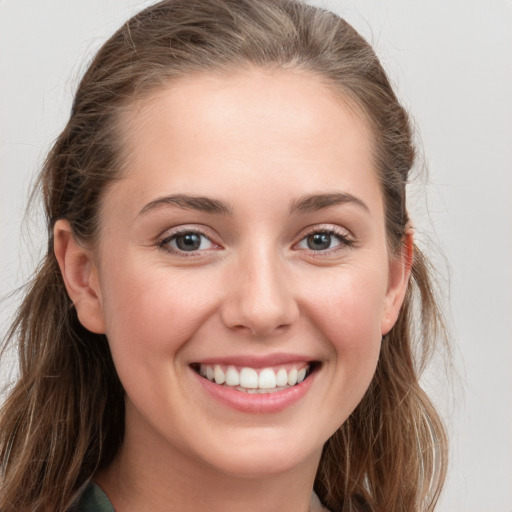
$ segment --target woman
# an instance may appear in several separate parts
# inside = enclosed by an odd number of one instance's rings
[[[420,349],[428,355],[439,321],[425,260],[415,245],[405,203],[405,186],[415,157],[407,114],[399,104],[372,49],[346,22],[328,12],[290,0],[207,0],[188,2],[165,0],[133,17],[103,46],[79,85],[69,122],[50,153],[40,178],[49,227],[49,249],[10,332],[19,341],[21,376],[2,408],[0,423],[2,474],[0,508],[3,512],[33,510],[255,510],[432,511],[441,489],[446,465],[446,438],[438,415],[420,387],[413,325],[418,325]],[[412,318],[412,298],[417,293],[419,318]]]

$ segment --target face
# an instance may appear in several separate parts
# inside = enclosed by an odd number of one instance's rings
[[[85,272],[89,296],[75,302],[84,326],[107,335],[118,373],[127,394],[127,444],[133,439],[156,452],[179,455],[194,464],[202,464],[230,474],[260,475],[285,471],[318,460],[323,445],[360,402],[374,374],[383,335],[394,325],[408,276],[402,260],[388,255],[383,201],[372,158],[372,139],[365,121],[338,96],[313,76],[290,72],[272,73],[256,70],[224,78],[206,76],[183,79],[132,107],[122,118],[124,148],[127,164],[123,177],[107,190],[102,203],[99,241]]]

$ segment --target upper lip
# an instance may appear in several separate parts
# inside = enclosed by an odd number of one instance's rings
[[[205,358],[196,361],[192,364],[216,365],[215,364],[238,366],[256,368],[263,368],[295,363],[309,363],[315,361],[315,359],[304,355],[284,353],[275,353],[277,354],[263,355],[234,355]]]

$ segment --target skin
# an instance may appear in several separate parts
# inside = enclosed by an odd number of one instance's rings
[[[292,71],[268,72],[256,69],[227,77],[199,76],[183,79],[129,107],[121,121],[127,165],[122,179],[110,185],[103,198],[98,245],[92,250],[77,244],[66,221],[59,221],[55,228],[55,249],[68,291],[85,328],[107,334],[116,367],[126,392],[126,437],[113,465],[96,477],[118,511],[211,510],[306,511],[323,444],[358,405],[374,374],[382,337],[395,323],[409,277],[412,235],[407,235],[402,255],[390,256],[385,232],[383,199],[372,159],[372,137],[366,122],[336,94],[315,77]],[[290,354],[319,363],[306,395],[282,410],[264,414],[242,412],[218,402],[203,390],[190,364],[207,359],[237,356],[265,357],[277,354]],[[158,200],[176,194],[220,200],[230,212],[210,212]],[[176,250],[175,229],[204,233],[199,250],[184,253]],[[335,194],[348,200],[296,209],[305,196]],[[308,234],[335,232],[326,250],[308,246]]]

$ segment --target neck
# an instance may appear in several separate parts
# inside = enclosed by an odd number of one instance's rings
[[[298,465],[278,474],[250,475],[239,476],[223,472],[167,443],[158,442],[145,435],[135,435],[127,429],[124,442],[113,463],[96,477],[96,481],[105,491],[117,512],[165,512],[186,510],[190,512],[237,512],[241,510],[245,512],[306,512],[310,511],[310,498],[321,451],[316,452]]]

